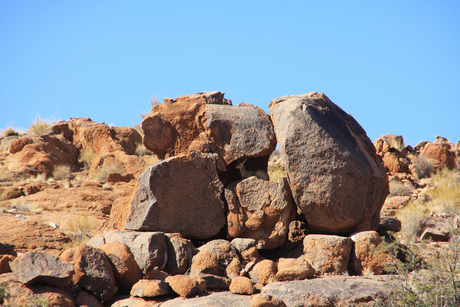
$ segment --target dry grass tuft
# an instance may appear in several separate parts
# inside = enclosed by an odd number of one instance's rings
[[[71,219],[68,220],[67,225],[64,231],[68,236],[72,238],[72,240],[82,244],[86,243],[89,239],[93,236],[94,232],[98,225],[98,221],[92,216],[86,213],[82,215],[77,215]]]
[[[69,177],[71,174],[71,170],[70,166],[66,165],[59,165],[55,167],[53,171],[53,178],[57,180],[61,180],[69,178]]]
[[[94,159],[97,155],[90,149],[86,150],[81,150],[80,153],[78,161],[83,164],[83,168],[86,170],[90,168]]]
[[[32,123],[30,127],[30,131],[35,135],[44,135],[50,133],[53,125],[56,124],[56,121],[51,121],[47,119],[42,119],[41,117],[37,116],[33,123]]]
[[[390,192],[389,196],[391,197],[396,196],[410,196],[413,192],[414,189],[415,188],[406,186],[405,184],[399,181],[393,180],[389,182],[389,186]]]
[[[139,144],[136,149],[135,152],[136,155],[140,157],[142,157],[146,155],[153,155],[143,144]]]
[[[420,234],[421,227],[424,219],[425,215],[426,208],[418,203],[411,203],[403,209],[397,213],[397,218],[401,221],[402,227],[401,231],[399,233],[400,238],[402,242],[408,243],[414,241]]]
[[[118,165],[114,164],[106,165],[105,164],[103,165],[96,170],[98,171],[94,174],[93,179],[99,181],[105,181],[110,173],[117,173],[121,174],[122,170]]]
[[[143,132],[142,128],[140,124],[136,124],[135,123],[134,128],[142,137],[144,135]]]
[[[431,184],[433,187],[429,192],[430,196],[433,198],[430,204],[431,208],[435,211],[440,212],[447,212],[456,213],[460,211],[460,173],[456,171],[444,170],[440,171],[431,178]]]

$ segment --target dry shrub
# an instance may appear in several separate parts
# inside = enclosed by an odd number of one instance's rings
[[[59,165],[55,167],[53,171],[53,178],[57,180],[61,180],[66,179],[71,175],[71,170],[70,166],[66,165]]]
[[[14,128],[9,127],[7,128],[0,133],[0,138],[3,138],[11,136],[18,135],[18,132],[13,129]]]
[[[101,181],[105,181],[110,173],[117,173],[121,174],[122,170],[121,170],[120,166],[119,166],[115,164],[111,164],[107,165],[105,164],[100,167],[97,170],[93,177],[94,180]]]
[[[401,230],[399,234],[401,241],[406,243],[411,242],[419,236],[422,224],[425,217],[424,215],[426,210],[426,208],[421,205],[417,203],[411,203],[407,206],[401,210],[397,213],[397,217],[401,222],[402,226]]]
[[[427,178],[431,176],[435,171],[435,166],[432,161],[432,160],[421,156],[417,156],[413,161],[413,168],[415,172],[415,174],[418,179]]]
[[[412,193],[414,189],[413,187],[409,187],[407,186],[403,183],[399,181],[393,180],[389,182],[389,186],[390,192],[389,196],[391,197],[396,196],[410,196]]]
[[[287,176],[284,168],[281,163],[279,150],[275,150],[271,155],[268,162],[267,172],[269,176],[270,180],[274,182],[280,180],[278,179],[283,178]]]
[[[80,153],[78,161],[83,164],[83,168],[86,170],[90,168],[94,159],[96,156],[96,154],[90,149],[86,149],[88,150],[81,150]]]
[[[35,120],[31,125],[30,128],[31,132],[35,135],[44,135],[50,133],[51,131],[52,126],[57,122],[55,121],[51,121],[47,119],[41,119],[41,117],[37,116]]]
[[[134,128],[142,137],[144,135],[143,132],[142,128],[140,124],[136,124],[135,123]]]

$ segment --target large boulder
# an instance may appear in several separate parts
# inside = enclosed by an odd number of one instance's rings
[[[212,293],[208,295],[194,298],[190,298],[186,300],[178,298],[162,303],[160,307],[199,307],[203,306],[224,307],[232,306],[233,307],[252,307],[252,300],[250,296],[236,294],[229,292],[218,292],[216,293]]]
[[[409,173],[409,165],[411,161],[407,156],[407,150],[404,146],[404,141],[402,136],[398,135],[387,134],[382,136],[375,140],[374,145],[376,149],[376,153],[381,157],[386,170],[392,174],[401,173]]]
[[[181,96],[175,99],[165,99],[165,103],[152,107],[152,112],[143,120],[142,125],[144,133],[144,146],[162,158],[183,154],[191,150],[218,153],[224,160],[227,165],[236,160],[243,157],[257,157],[269,155],[275,148],[276,142],[272,126],[269,117],[261,109],[248,104],[241,104],[237,107],[233,107],[230,101],[223,98],[224,93],[218,92],[207,92],[191,95]]]
[[[66,287],[71,278],[70,275],[73,271],[74,267],[71,263],[64,262],[59,258],[47,253],[35,251],[33,251],[18,257],[10,263],[11,270],[23,284],[32,284],[41,283],[58,286],[59,287]]]
[[[186,155],[170,158],[153,165],[144,171],[139,178],[139,188],[131,201],[132,209],[124,228],[129,230],[158,231],[173,233],[181,233],[185,238],[196,239],[205,239],[216,235],[225,224],[225,208],[221,197],[223,186],[217,175],[215,157],[211,154],[206,154],[193,151]]]
[[[228,238],[252,238],[257,240],[257,249],[272,249],[282,245],[287,235],[290,222],[295,218],[296,207],[293,202],[288,183],[285,177],[280,179],[276,182],[269,182],[253,176],[242,181],[230,184],[225,190],[225,195],[229,208],[229,212],[227,216],[228,232]]]
[[[446,168],[450,170],[454,170],[457,166],[456,159],[456,154],[451,148],[450,144],[446,143],[437,144],[428,142],[423,148],[420,155],[422,157],[428,159],[433,163],[435,167],[439,169]]]
[[[83,245],[81,245],[76,247],[65,250],[60,256],[61,259],[66,262],[70,262],[74,264],[74,273],[72,276],[72,282],[81,288],[89,292],[94,294],[104,301],[109,301],[114,296],[118,289],[115,283],[115,277],[112,267],[106,254],[100,249]]]
[[[350,234],[359,230],[374,230],[378,227],[380,210],[389,191],[387,175],[383,166],[376,154],[374,146],[360,125],[325,95],[314,92],[307,94],[277,98],[270,102],[269,108],[284,165],[295,202],[305,216],[310,231],[316,233],[341,234]]]
[[[384,240],[374,231],[364,231],[351,236],[354,243],[353,253],[351,254],[350,267],[354,272],[352,273],[359,275],[378,275],[383,273],[388,263],[391,263],[391,258],[388,251],[379,246]]]

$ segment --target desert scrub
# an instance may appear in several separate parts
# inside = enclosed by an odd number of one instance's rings
[[[408,205],[397,213],[397,217],[401,222],[402,226],[401,230],[398,234],[402,242],[406,244],[415,240],[420,234],[421,227],[424,219],[425,215],[426,208],[420,204],[413,202]]]
[[[57,122],[55,121],[51,121],[47,119],[41,119],[41,117],[37,116],[35,120],[31,125],[30,127],[30,131],[35,135],[44,135],[50,133],[51,131],[52,126]]]
[[[402,252],[401,245],[397,242],[387,245],[387,249],[392,256],[393,261],[389,266],[393,276],[390,286],[392,287],[393,293],[387,302],[381,302],[376,306],[460,306],[460,235],[459,230],[454,230],[451,238],[447,244],[439,247],[435,247],[432,254],[427,255],[426,251],[428,247],[426,244],[416,245],[411,245]],[[405,257],[400,257],[403,252]],[[423,258],[419,255],[425,255]]]
[[[390,197],[397,196],[410,196],[412,193],[414,189],[414,187],[412,186],[410,187],[399,181],[393,180],[392,179],[389,183],[390,194],[389,195]]]
[[[71,174],[71,170],[70,166],[66,165],[59,165],[55,167],[52,174],[54,179],[59,180],[68,179]]]
[[[90,168],[94,159],[96,156],[96,154],[90,149],[88,149],[84,150],[84,149],[80,151],[79,160],[78,158],[79,163],[83,164],[83,168],[86,170]]]
[[[117,173],[121,174],[122,170],[121,169],[118,165],[114,164],[107,164],[109,165],[104,164],[98,168],[97,169],[93,176],[93,179],[99,181],[105,181],[110,173]]]
[[[415,176],[419,179],[426,178],[430,177],[434,172],[435,170],[435,166],[431,160],[427,158],[420,156],[418,156],[413,160],[412,167],[415,172]]]
[[[77,215],[72,218],[68,220],[67,225],[65,232],[74,242],[84,244],[92,237],[94,232],[98,225],[97,220],[92,216],[88,214],[81,215]]]

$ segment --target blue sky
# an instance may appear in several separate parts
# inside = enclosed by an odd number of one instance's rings
[[[401,134],[408,144],[414,145],[423,140],[434,140],[435,135],[445,136],[455,144],[460,138],[460,1],[249,1],[12,1],[0,0],[0,130],[10,126],[26,130],[36,116],[58,120],[87,116],[96,121],[117,126],[131,126],[141,122],[140,112],[148,112],[151,97],[172,97],[204,91],[222,91],[235,105],[241,102],[252,103],[268,112],[268,105],[272,98],[315,91],[324,93],[361,124],[372,141],[386,133]]]

